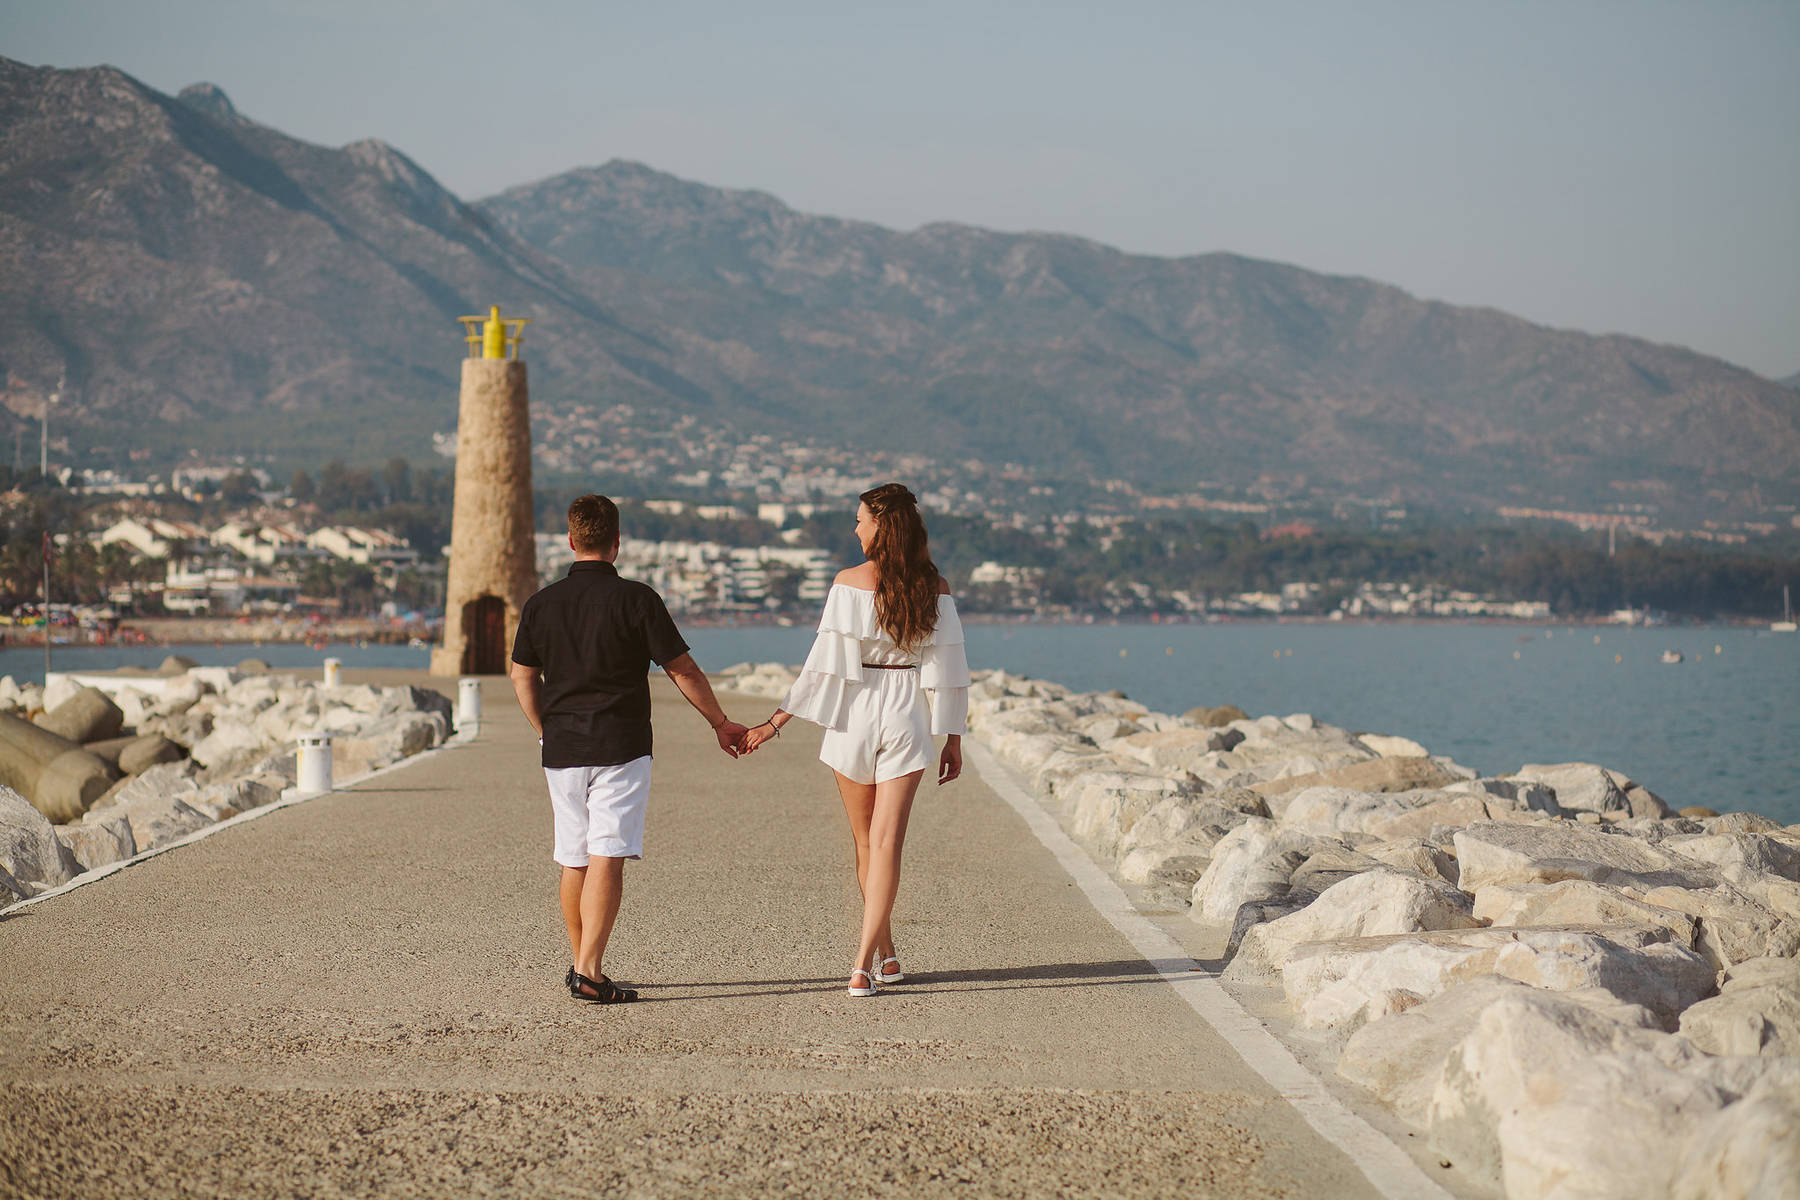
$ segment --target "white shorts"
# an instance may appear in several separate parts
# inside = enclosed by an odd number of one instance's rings
[[[652,758],[647,755],[619,765],[558,768],[543,768],[554,812],[554,860],[564,867],[586,867],[590,857],[641,859],[647,803],[651,781]]]
[[[935,757],[929,704],[921,687],[918,669],[866,670],[864,684],[850,695],[847,729],[825,731],[819,759],[851,780],[865,784],[883,782],[931,767]]]

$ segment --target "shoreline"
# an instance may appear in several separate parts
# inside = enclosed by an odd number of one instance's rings
[[[1767,632],[1768,622],[1748,619],[1680,619],[1632,624],[1595,616],[1548,620],[1501,617],[1427,615],[1336,617],[1325,615],[1273,614],[1263,615],[1061,617],[976,612],[963,615],[964,622],[971,625],[1058,628],[1174,628],[1228,626],[1314,626],[1356,628],[1412,628],[1481,627],[1527,629],[1608,629],[1618,631],[1725,629]],[[238,618],[148,618],[124,622],[110,635],[87,630],[70,631],[81,636],[53,637],[51,649],[179,647],[185,645],[304,645],[354,642],[385,645],[442,644],[437,626],[414,624],[396,626],[380,618],[354,619],[297,627],[281,621],[253,622]],[[702,629],[759,628],[811,628],[811,618],[712,615],[680,618],[683,625]],[[13,631],[0,629],[0,650],[43,650],[44,639],[36,630]]]

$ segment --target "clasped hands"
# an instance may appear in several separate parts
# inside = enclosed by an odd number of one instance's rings
[[[752,727],[747,727],[728,719],[714,728],[721,749],[735,759],[753,753],[765,743],[779,736],[779,730],[771,720]],[[963,763],[959,737],[950,737],[939,756],[937,781],[940,785],[957,779],[961,774]]]
[[[776,735],[768,722],[750,728],[728,718],[713,728],[721,750],[734,759],[750,754],[763,743]]]

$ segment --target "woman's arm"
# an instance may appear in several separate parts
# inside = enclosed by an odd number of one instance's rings
[[[752,752],[762,744],[779,736],[782,728],[793,716],[778,707],[769,719],[758,725],[752,727],[744,737],[741,752],[747,754]]]

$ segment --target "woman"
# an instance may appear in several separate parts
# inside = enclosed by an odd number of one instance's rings
[[[899,881],[901,856],[910,810],[924,771],[933,763],[934,735],[948,735],[937,764],[939,785],[960,776],[969,680],[960,622],[946,583],[929,556],[926,530],[911,491],[891,482],[861,494],[855,531],[868,562],[840,573],[829,592],[815,642],[796,684],[771,718],[745,735],[744,752],[752,752],[796,715],[826,728],[819,758],[834,770],[855,843],[857,877],[864,901],[862,931],[847,990],[854,997],[874,996],[879,985],[903,981],[890,924]]]

